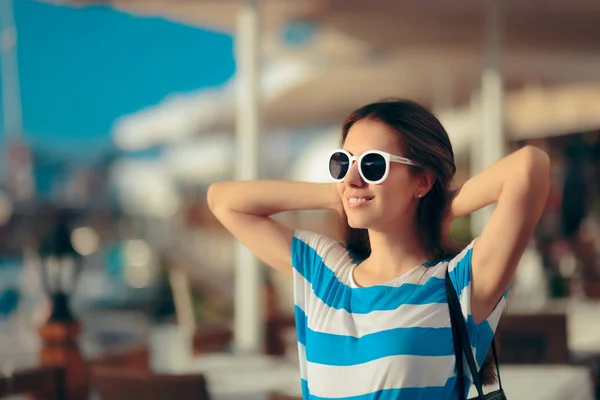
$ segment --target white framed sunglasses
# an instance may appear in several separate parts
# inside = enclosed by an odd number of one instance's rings
[[[419,166],[419,164],[407,158],[390,154],[379,150],[372,150],[366,151],[359,156],[354,156],[344,149],[338,149],[331,152],[329,156],[329,172],[334,181],[339,182],[343,182],[354,161],[358,161],[358,166],[359,174],[366,183],[371,184],[380,184],[389,176],[390,164],[392,162],[415,166]]]

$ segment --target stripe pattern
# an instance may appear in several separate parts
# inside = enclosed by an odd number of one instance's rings
[[[470,290],[472,243],[453,259],[427,266],[418,266],[388,283],[364,288],[356,285],[352,277],[356,264],[343,246],[334,240],[315,233],[299,230],[294,233],[291,252],[294,271],[294,289],[295,313],[303,400],[337,399],[368,400],[407,399],[454,399],[458,398],[451,327],[445,291],[444,277],[447,269],[458,294],[469,332],[472,347],[478,364],[483,363],[506,301],[506,295],[502,298],[487,320],[478,325],[474,323],[470,311]]]

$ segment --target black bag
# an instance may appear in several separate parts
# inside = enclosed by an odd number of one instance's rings
[[[457,383],[459,391],[460,400],[466,399],[468,393],[465,393],[464,376],[463,359],[462,354],[464,353],[471,375],[473,382],[479,395],[471,400],[507,400],[502,387],[494,338],[491,344],[499,385],[499,389],[484,395],[483,392],[481,378],[477,370],[476,365],[471,348],[466,325],[461,309],[459,299],[446,269],[446,292],[450,314],[457,373]]]

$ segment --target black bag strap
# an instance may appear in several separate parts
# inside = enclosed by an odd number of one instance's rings
[[[446,282],[446,291],[451,320],[453,340],[455,354],[459,392],[461,400],[466,399],[464,383],[464,379],[463,358],[460,353],[464,353],[472,378],[477,390],[480,400],[485,400],[480,376],[477,369],[468,335],[468,331],[465,323],[457,294],[451,281],[449,275],[448,270],[446,270],[445,280]],[[497,355],[496,351],[495,340],[492,338],[492,349],[500,390],[503,390],[501,382]]]
[[[491,345],[492,349],[492,353],[494,360],[498,381],[499,389],[503,391],[501,380],[499,364],[497,354],[495,342],[495,337],[493,337],[492,340]]]
[[[452,331],[453,343],[454,347],[455,359],[457,374],[457,383],[459,395],[459,400],[466,400],[467,396],[465,392],[464,372],[462,352],[462,347],[458,338],[458,334],[456,331],[456,325],[453,321],[452,311],[450,312]]]

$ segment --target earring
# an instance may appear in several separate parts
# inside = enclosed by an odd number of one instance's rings
[[[418,196],[418,198],[422,198],[423,197],[423,193],[419,193]]]

